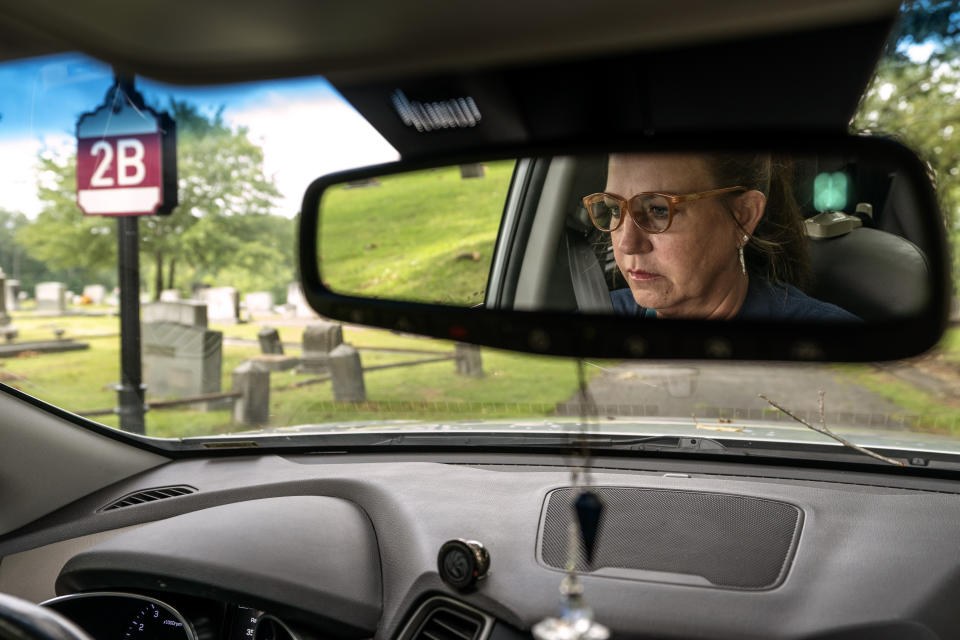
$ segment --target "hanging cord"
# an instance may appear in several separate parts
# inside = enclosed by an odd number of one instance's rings
[[[589,391],[583,359],[578,358],[576,364],[579,393],[579,443],[570,443],[578,446],[571,449],[579,449],[579,460],[575,460],[571,466],[571,486],[577,491],[578,495],[588,491],[591,484],[591,450],[589,439],[592,422],[596,415],[596,406]],[[582,593],[582,587],[579,583],[576,569],[581,539],[581,532],[575,519],[571,519],[568,528],[568,539],[567,560],[565,568],[567,575],[564,580],[562,590],[566,595],[577,596]]]
[[[582,463],[579,470],[582,474],[582,486],[585,490],[591,484],[590,471],[592,464],[589,440],[592,425],[597,416],[597,408],[588,387],[583,359],[577,358],[577,373],[580,399],[579,406],[580,430],[580,455]]]
[[[589,435],[593,417],[597,414],[596,407],[588,388],[583,359],[577,359],[577,367],[580,401],[579,443],[571,441],[571,452],[580,459],[572,462],[570,468],[572,489],[579,495],[573,505],[576,517],[572,518],[568,526],[568,551],[564,577],[559,588],[562,598],[559,618],[546,618],[531,628],[535,640],[608,640],[610,633],[608,628],[594,620],[592,610],[584,599],[584,588],[578,577],[577,567],[582,541],[588,566],[592,564],[592,555],[603,505],[599,497],[589,489],[591,482],[590,471],[592,462]]]

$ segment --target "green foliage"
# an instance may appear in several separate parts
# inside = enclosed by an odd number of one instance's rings
[[[19,280],[21,290],[32,292],[37,283],[47,281],[63,281],[70,287],[81,287],[88,281],[82,281],[75,269],[53,269],[35,258],[17,239],[19,231],[29,225],[30,221],[24,214],[0,209],[0,266],[8,278]],[[112,286],[115,276],[114,269],[100,274],[98,281]]]
[[[514,165],[513,160],[487,164],[485,177],[463,179],[457,166],[402,174],[381,179],[378,185],[359,188],[335,187],[323,195],[320,231],[321,274],[328,287],[339,292],[398,299],[466,305],[482,302],[501,217]]]
[[[90,273],[116,268],[116,224],[114,220],[96,216],[84,216],[76,204],[76,156],[64,159],[44,151],[38,161],[38,198],[44,208],[32,224],[21,226],[16,232],[16,240],[26,248],[32,257],[53,269],[77,269]]]
[[[265,227],[261,219],[269,217],[273,201],[279,194],[272,181],[263,174],[263,150],[248,139],[245,127],[233,131],[223,123],[220,110],[211,118],[204,117],[192,104],[170,100],[169,111],[178,124],[179,207],[169,216],[151,216],[143,218],[141,228],[141,252],[154,258],[154,276],[163,275],[163,263],[193,268],[195,275],[218,275],[219,270],[243,268],[257,272],[258,266],[251,263],[250,255],[287,265],[292,274],[292,242],[284,252],[270,251],[265,255],[260,243],[263,237],[257,233]],[[157,288],[174,287],[169,276]],[[249,217],[261,218],[252,222]]]
[[[890,420],[902,420],[913,431],[928,433],[938,433],[956,436],[960,436],[960,406],[926,392],[903,380],[899,379],[884,371],[865,365],[838,365],[838,369],[843,373],[844,377],[870,391],[888,399],[904,410],[889,416]]]
[[[957,27],[960,16],[960,2],[954,0],[950,2],[914,2],[905,4],[900,24],[896,28],[851,124],[852,131],[892,137],[912,148],[929,166],[935,181],[951,243],[955,248],[960,242],[960,129],[960,84],[960,45]],[[913,62],[907,54],[907,46],[921,44],[931,45],[934,51],[925,62]],[[960,278],[960,252],[954,250],[954,280]]]

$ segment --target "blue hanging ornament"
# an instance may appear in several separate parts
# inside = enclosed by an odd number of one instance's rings
[[[574,503],[574,507],[588,565],[592,565],[604,506],[602,499],[594,492],[587,490],[579,495]]]

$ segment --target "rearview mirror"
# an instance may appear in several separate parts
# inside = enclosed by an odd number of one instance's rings
[[[887,140],[842,137],[785,141],[762,146],[646,143],[644,148],[589,149],[561,148],[522,153],[395,164],[324,177],[309,187],[301,214],[301,269],[307,300],[327,317],[499,347],[565,355],[828,360],[874,360],[914,355],[932,346],[943,331],[948,301],[943,225],[925,169],[909,151]]]

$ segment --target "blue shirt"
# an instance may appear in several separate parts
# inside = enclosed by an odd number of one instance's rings
[[[779,285],[769,283],[761,278],[750,278],[746,298],[734,319],[751,320],[767,320],[772,319],[794,321],[810,320],[819,322],[842,321],[861,321],[858,317],[835,305],[808,296],[792,285]],[[656,318],[656,311],[637,305],[629,288],[611,291],[610,295],[614,313],[619,315],[640,316],[647,318]]]

